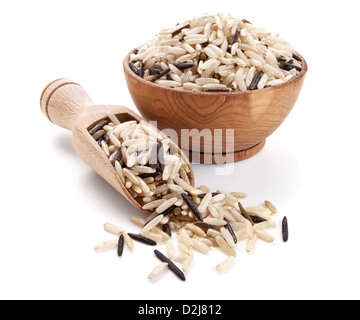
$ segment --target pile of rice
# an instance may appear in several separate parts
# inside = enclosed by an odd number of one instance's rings
[[[138,48],[131,54],[129,64],[131,69],[138,75],[146,80],[155,82],[159,85],[180,90],[188,90],[200,92],[242,92],[270,87],[282,84],[294,78],[302,69],[302,61],[289,43],[272,34],[265,29],[256,27],[246,20],[234,18],[229,14],[219,14],[215,15],[203,15],[187,21],[172,28],[162,30],[156,37]]]
[[[121,123],[115,115],[109,113],[108,118],[102,120],[89,130],[89,134],[95,139],[112,164],[121,181],[132,196],[142,207],[150,213],[149,218],[134,217],[130,219],[141,228],[136,235],[126,232],[123,228],[106,223],[105,230],[120,237],[100,244],[95,247],[96,252],[118,247],[118,251],[122,255],[124,243],[132,251],[134,247],[133,239],[152,245],[166,242],[167,258],[156,251],[157,256],[162,258],[162,264],[150,275],[151,279],[167,266],[176,270],[176,274],[183,280],[186,276],[178,273],[188,271],[193,261],[195,251],[207,254],[213,246],[221,249],[228,258],[217,266],[217,270],[224,273],[235,261],[237,243],[242,240],[246,240],[246,251],[251,252],[259,238],[268,242],[274,242],[274,237],[265,230],[277,226],[271,219],[278,210],[269,202],[265,202],[265,206],[255,206],[244,209],[239,201],[247,196],[242,193],[230,193],[220,190],[213,192],[205,186],[193,187],[189,177],[191,171],[186,162],[177,151],[173,153],[170,147],[170,140],[160,134],[156,129],[146,122],[129,121]],[[177,233],[177,242],[171,237],[172,231]],[[182,271],[176,267],[173,261],[181,263]]]

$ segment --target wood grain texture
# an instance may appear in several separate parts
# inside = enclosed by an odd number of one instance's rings
[[[73,132],[73,145],[79,157],[127,199],[130,203],[143,212],[151,213],[142,209],[142,204],[136,201],[122,183],[113,166],[106,156],[102,149],[94,139],[89,135],[88,130],[101,120],[107,117],[108,112],[115,114],[121,122],[133,120],[140,121],[144,119],[126,107],[119,105],[94,105],[92,101],[83,88],[78,84],[66,79],[58,79],[49,84],[43,91],[40,100],[41,110],[48,119],[55,124]],[[194,186],[194,174],[191,166],[185,154],[171,141],[170,144],[185,160],[191,171],[189,176],[192,186]]]
[[[125,58],[123,64],[124,71],[129,91],[136,106],[142,116],[149,121],[157,121],[160,130],[169,128],[175,130],[180,138],[182,129],[190,130],[195,129],[200,131],[210,129],[210,140],[214,143],[210,146],[206,139],[194,141],[189,150],[195,153],[203,153],[213,149],[219,153],[226,153],[225,139],[217,142],[212,138],[216,129],[224,130],[229,129],[234,129],[234,143],[235,161],[244,159],[255,154],[260,148],[256,148],[262,143],[282,124],[296,103],[305,79],[308,69],[306,61],[302,58],[303,68],[300,74],[290,81],[281,85],[260,90],[249,91],[244,93],[235,92],[225,93],[209,93],[184,91],[163,87],[145,80],[134,74],[129,67],[130,52]],[[178,144],[189,143],[183,140]],[[254,149],[252,153],[248,151]]]
[[[193,163],[212,164],[221,164],[241,161],[252,157],[261,151],[265,145],[265,140],[257,145],[245,150],[237,151],[233,153],[215,154],[200,153],[186,150],[182,150],[191,162]]]

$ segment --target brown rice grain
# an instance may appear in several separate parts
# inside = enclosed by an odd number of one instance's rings
[[[197,239],[193,238],[193,247],[192,247],[193,249],[198,251],[199,252],[204,254],[208,254],[209,250],[209,248],[206,244],[202,242]]]
[[[262,222],[258,224],[257,224],[252,228],[255,230],[262,230],[270,228],[274,228],[276,227],[276,223],[272,221],[266,221]]]
[[[117,248],[118,244],[118,240],[109,240],[104,242],[103,242],[99,244],[94,247],[94,251],[97,252],[97,253],[106,251]]]
[[[217,265],[216,269],[219,273],[223,273],[229,270],[234,264],[236,259],[232,256],[230,256],[222,262],[218,265]]]
[[[231,256],[236,256],[236,252],[235,251],[225,240],[222,236],[217,236],[215,239],[216,242],[220,248],[226,255]]]
[[[206,237],[206,233],[199,227],[193,224],[188,224],[187,223],[186,228],[189,230],[193,232],[193,233],[198,235],[202,237]]]
[[[143,228],[146,222],[145,220],[137,216],[133,216],[132,218],[131,216],[131,221],[138,226],[142,228]]]
[[[128,234],[126,233],[122,234],[124,235],[124,241],[129,250],[132,251],[134,250],[134,244],[132,240]]]
[[[263,230],[254,230],[254,231],[258,238],[267,242],[274,242],[275,239],[276,238],[267,232]]]
[[[187,273],[192,264],[194,259],[194,255],[192,251],[190,251],[189,255],[186,257],[182,264],[182,268],[183,272]]]
[[[212,238],[216,238],[217,236],[221,236],[221,233],[218,231],[214,229],[208,229],[207,234],[208,237]]]
[[[246,251],[249,253],[253,251],[258,238],[259,237],[255,234],[253,234],[253,236],[249,238],[246,246]]]
[[[167,267],[168,267],[168,263],[164,262],[159,265],[149,274],[148,279],[151,280],[155,279],[156,278],[161,274],[162,274]]]
[[[164,216],[160,214],[161,215],[159,215],[155,217],[151,220],[145,224],[142,230],[142,232],[147,232],[151,230],[155,227],[160,223]]]
[[[269,208],[265,207],[256,206],[246,207],[246,211],[249,215],[253,215],[270,221],[272,212]]]
[[[269,201],[266,200],[265,203],[266,207],[270,209],[272,213],[272,214],[276,214],[278,212],[276,207]]]
[[[171,260],[175,258],[176,254],[174,245],[172,240],[170,238],[166,243],[167,257]]]
[[[234,248],[235,246],[236,245],[232,235],[230,233],[225,227],[222,227],[220,230],[220,232],[223,237],[230,246]]]
[[[222,220],[223,219],[210,218],[206,218],[205,217],[204,222],[210,224],[217,226],[224,226],[226,225],[226,221]]]
[[[105,223],[104,226],[104,230],[114,235],[119,236],[123,233],[125,233],[125,230],[122,228],[113,224],[109,223]]]
[[[178,198],[174,197],[172,198],[168,200],[167,200],[156,209],[156,212],[160,214],[161,213],[168,209],[175,204],[176,201],[177,203]]]

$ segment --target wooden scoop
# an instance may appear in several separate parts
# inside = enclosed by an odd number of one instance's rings
[[[66,79],[59,79],[52,82],[46,86],[42,93],[40,101],[41,110],[44,114],[52,123],[69,130],[73,131],[73,144],[76,151],[80,158],[92,168],[103,178],[126,198],[130,203],[143,212],[149,213],[150,212],[142,209],[142,205],[135,200],[121,181],[112,164],[94,138],[87,131],[99,122],[107,117],[108,112],[115,114],[121,122],[135,120],[138,122],[145,120],[131,110],[123,106],[117,105],[95,105],[82,87],[78,84]],[[193,187],[194,185],[194,174],[190,164],[187,158],[174,142],[170,141],[170,147],[178,152],[190,168],[189,179]],[[160,132],[164,138],[166,136]]]

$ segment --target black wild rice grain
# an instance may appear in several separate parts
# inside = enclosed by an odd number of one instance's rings
[[[163,212],[159,214],[165,216],[167,215],[176,209],[177,207],[178,206],[174,205],[172,206],[164,211],[165,212]]]
[[[172,271],[173,271],[175,275],[181,279],[181,280],[186,281],[186,278],[184,274],[174,263],[158,250],[154,250],[155,255],[163,262],[169,263],[168,264],[168,268]]]
[[[251,83],[249,88],[250,90],[254,90],[256,89],[263,74],[262,71],[260,71],[256,73]]]
[[[219,88],[215,89],[208,88],[204,89],[204,92],[229,92],[232,90],[229,88]]]
[[[122,152],[121,148],[119,148],[116,155],[114,159],[114,163],[117,161],[120,163],[122,159]]]
[[[293,64],[294,62],[294,60],[292,59],[290,60],[286,63]]]
[[[202,193],[204,194],[200,194],[199,193],[198,198],[203,199],[206,195],[208,193]],[[214,197],[220,194],[218,193],[214,192],[216,193],[212,193],[212,197]]]
[[[193,63],[178,63],[180,64],[175,64],[175,67],[181,70],[183,70],[191,68],[195,66],[195,64]]]
[[[104,136],[102,136],[96,140],[99,146],[101,146],[101,142],[104,141]]]
[[[103,137],[104,137],[104,141],[108,144],[110,141],[110,139],[108,135],[106,134],[104,134]]]
[[[199,227],[205,229],[218,229],[221,227],[214,225],[203,222],[195,222],[194,224]]]
[[[137,234],[129,233],[127,234],[133,239],[148,245],[152,246],[156,246],[157,244],[156,242],[150,239]]]
[[[149,70],[149,74],[151,75],[155,75],[160,73],[160,70],[156,68],[150,68],[146,69]]]
[[[139,70],[137,69],[132,61],[130,61],[129,64],[130,69],[137,75],[139,75]]]
[[[228,230],[232,237],[235,243],[235,245],[238,241],[234,231],[229,222],[227,219],[223,219],[225,220],[227,224],[225,226],[226,229]]]
[[[162,228],[165,233],[169,235],[170,238],[172,235],[171,229],[169,224],[164,224]]]
[[[119,257],[121,257],[123,253],[124,245],[124,237],[122,233],[119,238],[118,245],[117,253]]]
[[[185,36],[185,34],[179,38],[179,42],[183,42],[185,39],[186,34]]]
[[[203,217],[202,216],[192,199],[185,193],[183,193],[181,194],[183,199],[190,209],[199,220],[203,221]]]
[[[276,59],[278,60],[276,61],[281,62],[287,62],[286,58],[280,57]]]
[[[139,70],[139,77],[144,78],[144,74],[143,63],[144,62],[140,61]]]
[[[254,225],[254,223],[250,216],[249,215],[246,211],[245,209],[239,201],[238,204],[238,205],[241,213],[243,217],[249,221],[250,221],[251,224]]]
[[[293,53],[292,57],[296,60],[300,62],[302,62],[302,60],[299,56],[294,53]]]
[[[281,62],[280,65],[283,69],[288,71],[292,69],[295,69],[300,72],[302,71],[302,68],[292,64],[284,62]]]
[[[237,28],[234,38],[232,44],[233,45],[238,42],[238,41],[240,34],[241,31],[240,28]]]
[[[154,172],[156,173],[148,173],[140,174],[139,177],[143,179],[150,178],[150,177],[154,178],[158,176],[159,175],[161,174],[158,172]]]
[[[288,224],[287,217],[285,216],[282,222],[282,233],[283,241],[286,242],[287,242],[289,237],[288,228]]]
[[[168,68],[164,70],[158,74],[154,76],[155,77],[151,80],[154,81],[155,81],[159,79],[164,76],[170,72],[170,68]]]
[[[266,219],[259,217],[251,215],[250,216],[251,220],[255,223],[253,224],[257,224],[267,221]]]
[[[180,33],[181,33],[182,30],[188,28],[190,28],[190,24],[185,24],[187,25],[183,26],[176,30],[172,33],[172,37],[174,37]]]
[[[164,158],[165,156],[164,147],[162,143],[163,142],[158,142],[157,146],[158,164],[158,172],[163,172],[165,166],[165,162]]]
[[[96,133],[96,132],[100,130],[106,125],[109,123],[109,120],[105,119],[103,120],[102,120],[91,128],[90,130],[89,128],[89,134],[92,135]]]

